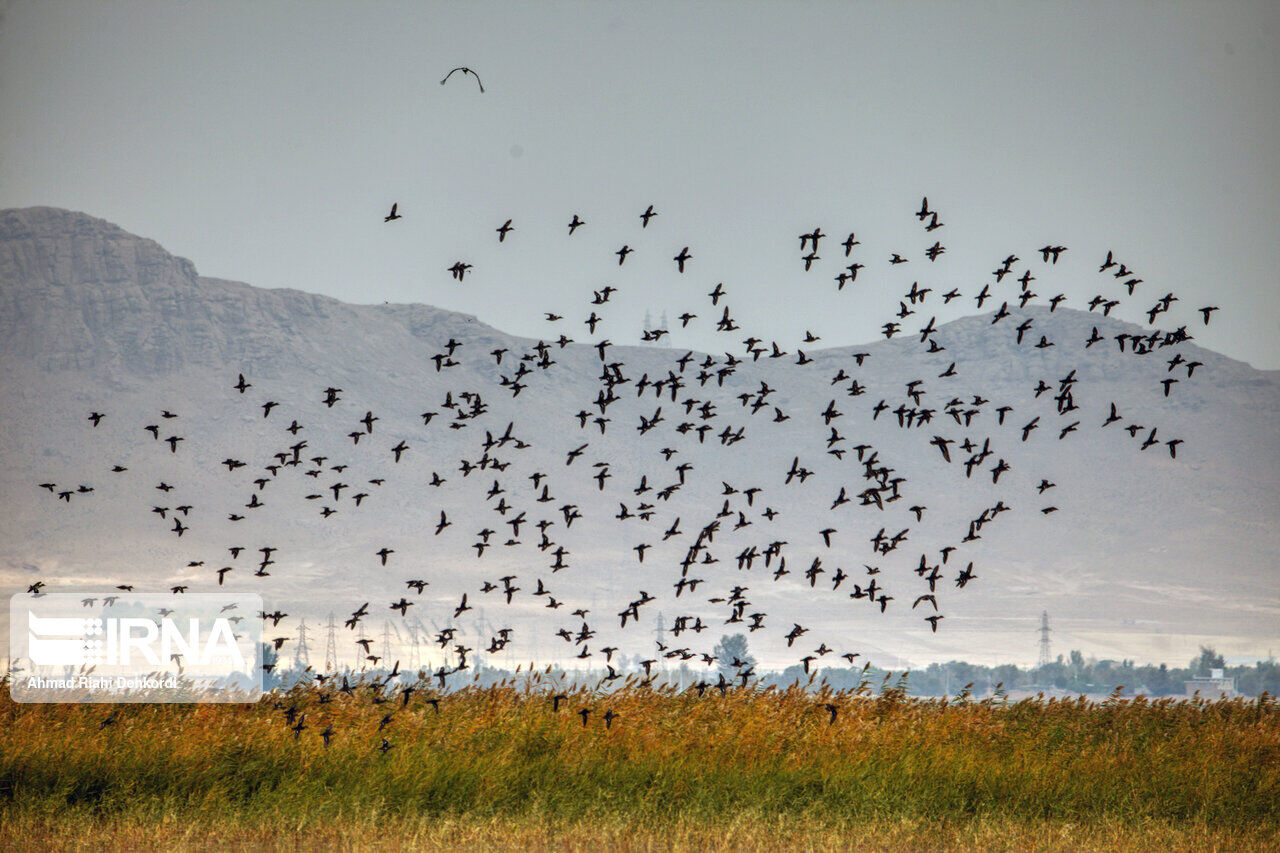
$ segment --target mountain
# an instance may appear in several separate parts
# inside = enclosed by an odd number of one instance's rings
[[[703,355],[656,347],[611,346],[602,358],[576,317],[547,327],[584,341],[563,345],[509,336],[469,316],[422,305],[350,305],[323,296],[200,277],[192,263],[98,218],[50,207],[0,211],[0,591],[17,592],[39,579],[52,589],[87,590],[127,582],[152,590],[179,583],[209,590],[225,565],[230,588],[258,592],[291,615],[279,631],[371,602],[372,637],[403,593],[416,603],[396,631],[449,624],[463,592],[474,607],[455,624],[483,647],[502,625],[516,628],[503,660],[572,658],[584,645],[555,635],[583,624],[568,612],[588,607],[592,650],[610,644],[648,655],[660,611],[669,647],[703,651],[764,612],[751,651],[767,665],[786,666],[821,643],[895,665],[956,658],[1006,662],[1032,659],[1041,611],[1052,615],[1055,650],[1181,662],[1206,642],[1227,653],[1261,652],[1273,638],[1280,610],[1276,513],[1280,495],[1280,372],[1256,369],[1172,336],[1089,312],[1032,305],[996,322],[991,312],[938,326],[932,354],[906,321],[902,335],[858,346],[808,350],[754,360],[741,346],[749,329],[724,335],[728,354]],[[703,582],[675,597],[682,559],[707,525],[718,523],[686,574]],[[929,629],[928,583],[913,569],[937,565],[938,631]],[[883,606],[847,594],[871,581],[893,598]],[[618,617],[643,590],[655,597],[624,630]],[[726,622],[734,586],[744,586],[743,622]],[[515,574],[513,602],[481,585]],[[707,631],[670,634],[681,615],[702,619]],[[264,576],[255,575],[262,547],[277,548]],[[960,590],[955,575],[972,561],[976,578]],[[810,630],[790,648],[784,638],[795,623]],[[562,608],[532,594],[540,578]],[[619,399],[598,407],[608,377]],[[872,539],[885,543],[906,530],[893,551],[876,551]],[[419,597],[404,580],[429,581]],[[1114,402],[1121,420],[1102,427]],[[967,477],[964,462],[987,449]],[[374,552],[394,548],[385,568]],[[783,556],[790,574],[772,579]],[[452,524],[435,534],[442,510]],[[491,529],[482,557],[474,545]]]

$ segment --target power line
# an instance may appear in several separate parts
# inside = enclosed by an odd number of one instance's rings
[[[665,668],[663,662],[665,659],[663,653],[666,644],[664,644],[666,631],[665,622],[663,614],[660,610],[656,616],[655,625],[655,643],[659,669]]]
[[[295,648],[294,663],[295,669],[300,670],[307,668],[310,664],[309,651],[309,646],[307,636],[307,627],[304,619],[300,621],[298,632],[298,640]]]
[[[1049,626],[1049,618],[1046,610],[1042,612],[1042,623],[1038,633],[1040,633],[1038,666],[1042,668],[1048,666],[1051,662],[1049,634],[1051,630]]]
[[[331,611],[328,616],[325,659],[325,673],[335,673],[338,669],[337,662],[337,657],[336,634],[337,626],[333,612]]]
[[[384,618],[382,640],[382,655],[384,660],[390,661],[392,654],[391,629],[391,625],[389,621]]]

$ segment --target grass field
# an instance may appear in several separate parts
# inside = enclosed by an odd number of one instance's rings
[[[410,696],[304,687],[251,705],[19,705],[0,697],[0,849],[267,847],[279,848],[748,849],[1274,850],[1280,847],[1280,707],[1271,699],[1206,702],[913,700],[892,689],[881,695],[749,689],[678,693],[633,686],[611,693],[569,692],[553,711],[553,690],[522,685],[435,694],[425,684]]]

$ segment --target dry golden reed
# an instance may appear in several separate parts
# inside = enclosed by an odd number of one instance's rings
[[[1045,838],[1111,838],[1106,827],[1125,827],[1159,847],[1161,832],[1204,843],[1203,849],[1248,847],[1254,838],[1273,838],[1280,823],[1280,714],[1273,699],[1175,702],[1170,700],[920,700],[891,688],[881,695],[793,689],[659,690],[633,684],[609,693],[526,682],[438,694],[424,683],[408,694],[357,687],[348,695],[329,685],[300,688],[248,705],[19,705],[0,697],[0,845],[22,828],[46,827],[38,837],[55,839],[69,816],[127,833],[167,825],[170,839],[181,846],[184,829],[251,843],[259,827],[284,847],[326,837],[337,847],[373,845],[357,828],[394,825],[410,846],[484,846],[466,828],[489,825],[512,845],[561,850],[575,837],[590,847],[593,827],[646,849],[644,839],[686,838],[689,849],[731,849],[732,839],[713,830],[738,822],[749,833],[793,832],[799,848],[881,849],[854,842],[871,827],[906,825],[905,835],[965,849],[967,827],[1003,827],[988,840],[1036,826],[1050,827]]]

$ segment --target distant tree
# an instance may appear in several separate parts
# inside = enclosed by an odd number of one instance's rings
[[[807,681],[809,677],[804,671],[801,664],[793,664],[785,669],[778,677],[778,683],[784,687],[796,684],[804,685]],[[733,677],[733,671],[725,672],[726,679]]]
[[[928,665],[925,669],[911,672],[908,683],[910,692],[914,695],[930,696],[941,695],[943,688],[943,680],[942,667],[935,662]]]
[[[826,682],[833,690],[854,689],[862,682],[862,666],[843,668],[822,668],[819,678],[819,683]],[[914,691],[917,677],[924,673],[912,673],[912,679],[909,683],[909,688]]]
[[[1225,661],[1222,655],[1217,653],[1212,647],[1200,646],[1200,656],[1191,662],[1192,675],[1208,676],[1213,668],[1225,668]]]
[[[1002,684],[1002,689],[1007,692],[1018,686],[1021,679],[1021,675],[1017,667],[1013,665],[1001,665],[996,667],[989,677],[993,688],[996,683]]]
[[[1164,696],[1179,691],[1175,691],[1173,679],[1166,665],[1162,663],[1147,676],[1147,688],[1153,695]]]
[[[262,668],[262,684],[264,690],[270,690],[281,684],[282,674],[277,668],[279,656],[271,644],[263,642],[260,646],[259,653],[259,664]]]
[[[1280,665],[1273,660],[1265,662],[1259,661],[1252,674],[1254,678],[1252,686],[1252,690],[1255,695],[1263,691],[1267,691],[1274,696],[1280,695]]]
[[[731,635],[723,635],[713,650],[713,654],[717,656],[717,668],[728,680],[736,677],[740,668],[749,668],[757,662],[749,654],[747,637],[741,633]],[[740,667],[734,665],[735,660],[744,666]]]

